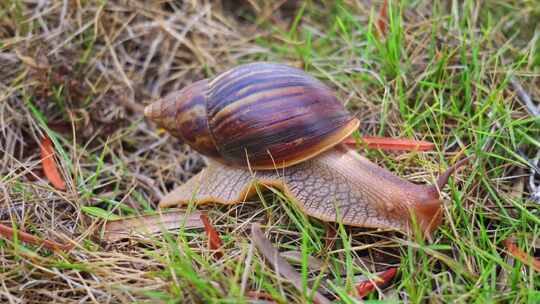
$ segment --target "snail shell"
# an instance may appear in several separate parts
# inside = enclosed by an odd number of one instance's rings
[[[145,109],[145,115],[175,136],[182,139],[197,151],[227,165],[249,167],[255,169],[268,169],[288,167],[314,157],[336,145],[358,128],[359,121],[350,115],[331,89],[318,80],[295,68],[280,64],[268,63],[253,63],[239,66],[223,73],[210,80],[205,79],[194,83],[152,104]]]

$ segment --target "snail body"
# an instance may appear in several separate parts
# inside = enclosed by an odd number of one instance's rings
[[[207,167],[189,181],[172,191],[161,200],[160,206],[165,207],[192,202],[196,204],[211,203],[232,204],[245,201],[256,193],[255,188],[257,184],[281,189],[308,215],[322,220],[355,226],[374,227],[410,231],[416,222],[425,233],[433,230],[441,223],[442,207],[438,189],[443,187],[455,166],[442,175],[436,185],[417,185],[401,179],[339,143],[358,128],[359,121],[350,115],[331,90],[318,80],[297,69],[285,65],[268,63],[253,63],[234,68],[211,79],[199,81],[148,106],[145,110],[145,115],[210,159]]]
[[[216,203],[231,205],[246,201],[257,194],[257,185],[276,188],[282,191],[307,215],[328,222],[340,222],[346,225],[408,231],[412,230],[412,218],[424,232],[430,232],[442,222],[442,207],[436,187],[414,184],[397,177],[385,169],[374,164],[354,151],[342,145],[338,145],[314,158],[309,159],[299,164],[279,170],[271,170],[251,171],[240,168],[225,166],[220,163],[210,160],[208,167],[191,179],[165,196],[160,203],[160,207],[170,207],[195,202],[195,204]]]

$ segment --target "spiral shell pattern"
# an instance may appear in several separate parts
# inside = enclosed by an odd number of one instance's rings
[[[239,66],[221,74],[209,81],[205,90],[200,82],[196,89],[202,92],[196,92],[192,89],[183,91],[190,92],[189,96],[179,96],[175,102],[176,113],[169,111],[167,115],[173,115],[176,123],[160,124],[174,134],[184,134],[179,137],[186,138],[185,132],[179,128],[190,129],[191,143],[198,136],[204,137],[203,143],[213,142],[219,158],[214,151],[209,156],[229,165],[249,167],[255,169],[270,169],[290,166],[312,157],[332,147],[351,134],[358,127],[359,121],[350,115],[332,91],[320,81],[308,75],[301,70],[280,64],[266,63],[254,63]],[[207,124],[200,129],[198,134],[185,122],[183,127],[178,121],[191,121],[191,126],[201,126],[203,119]],[[190,143],[197,150],[204,154],[208,147],[200,148]],[[189,108],[202,106],[204,100],[204,110],[194,111]],[[167,109],[162,104],[158,109]],[[193,113],[186,117],[185,113]],[[199,99],[198,103],[192,100]],[[161,115],[163,121],[167,120]]]

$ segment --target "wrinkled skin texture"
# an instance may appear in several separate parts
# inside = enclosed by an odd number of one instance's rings
[[[308,215],[329,222],[341,222],[347,225],[365,227],[375,227],[410,232],[416,222],[421,230],[428,233],[434,230],[441,222],[442,204],[436,187],[413,184],[397,177],[388,171],[374,164],[354,151],[338,146],[312,159],[291,167],[275,170],[253,171],[225,166],[213,161],[203,171],[183,185],[168,194],[160,203],[160,207],[168,207],[192,201],[196,204],[210,203],[233,204],[245,201],[256,193],[255,184],[278,188],[283,191]]]

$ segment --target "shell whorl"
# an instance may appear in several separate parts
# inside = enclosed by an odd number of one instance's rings
[[[174,92],[155,102],[145,108],[145,115],[174,136],[182,139],[183,141],[202,154],[217,159],[221,158],[208,127],[208,122],[206,108],[206,93],[208,90],[208,79],[203,79],[185,87],[181,91]]]
[[[213,80],[197,82],[177,93],[156,102],[174,104],[157,106],[162,112],[161,117],[167,116],[176,117],[164,119],[159,124],[176,136],[183,138],[198,151],[225,164],[244,167],[248,166],[254,169],[270,169],[290,166],[315,156],[332,147],[351,134],[358,127],[359,121],[350,115],[332,91],[320,81],[308,75],[301,70],[280,64],[266,63],[253,63],[239,66],[216,76]],[[204,144],[202,149],[195,144],[199,136]],[[216,144],[212,152],[206,144]],[[204,125],[200,115],[205,115],[206,119]],[[204,101],[204,109],[198,105]],[[168,108],[176,108],[176,112]]]

